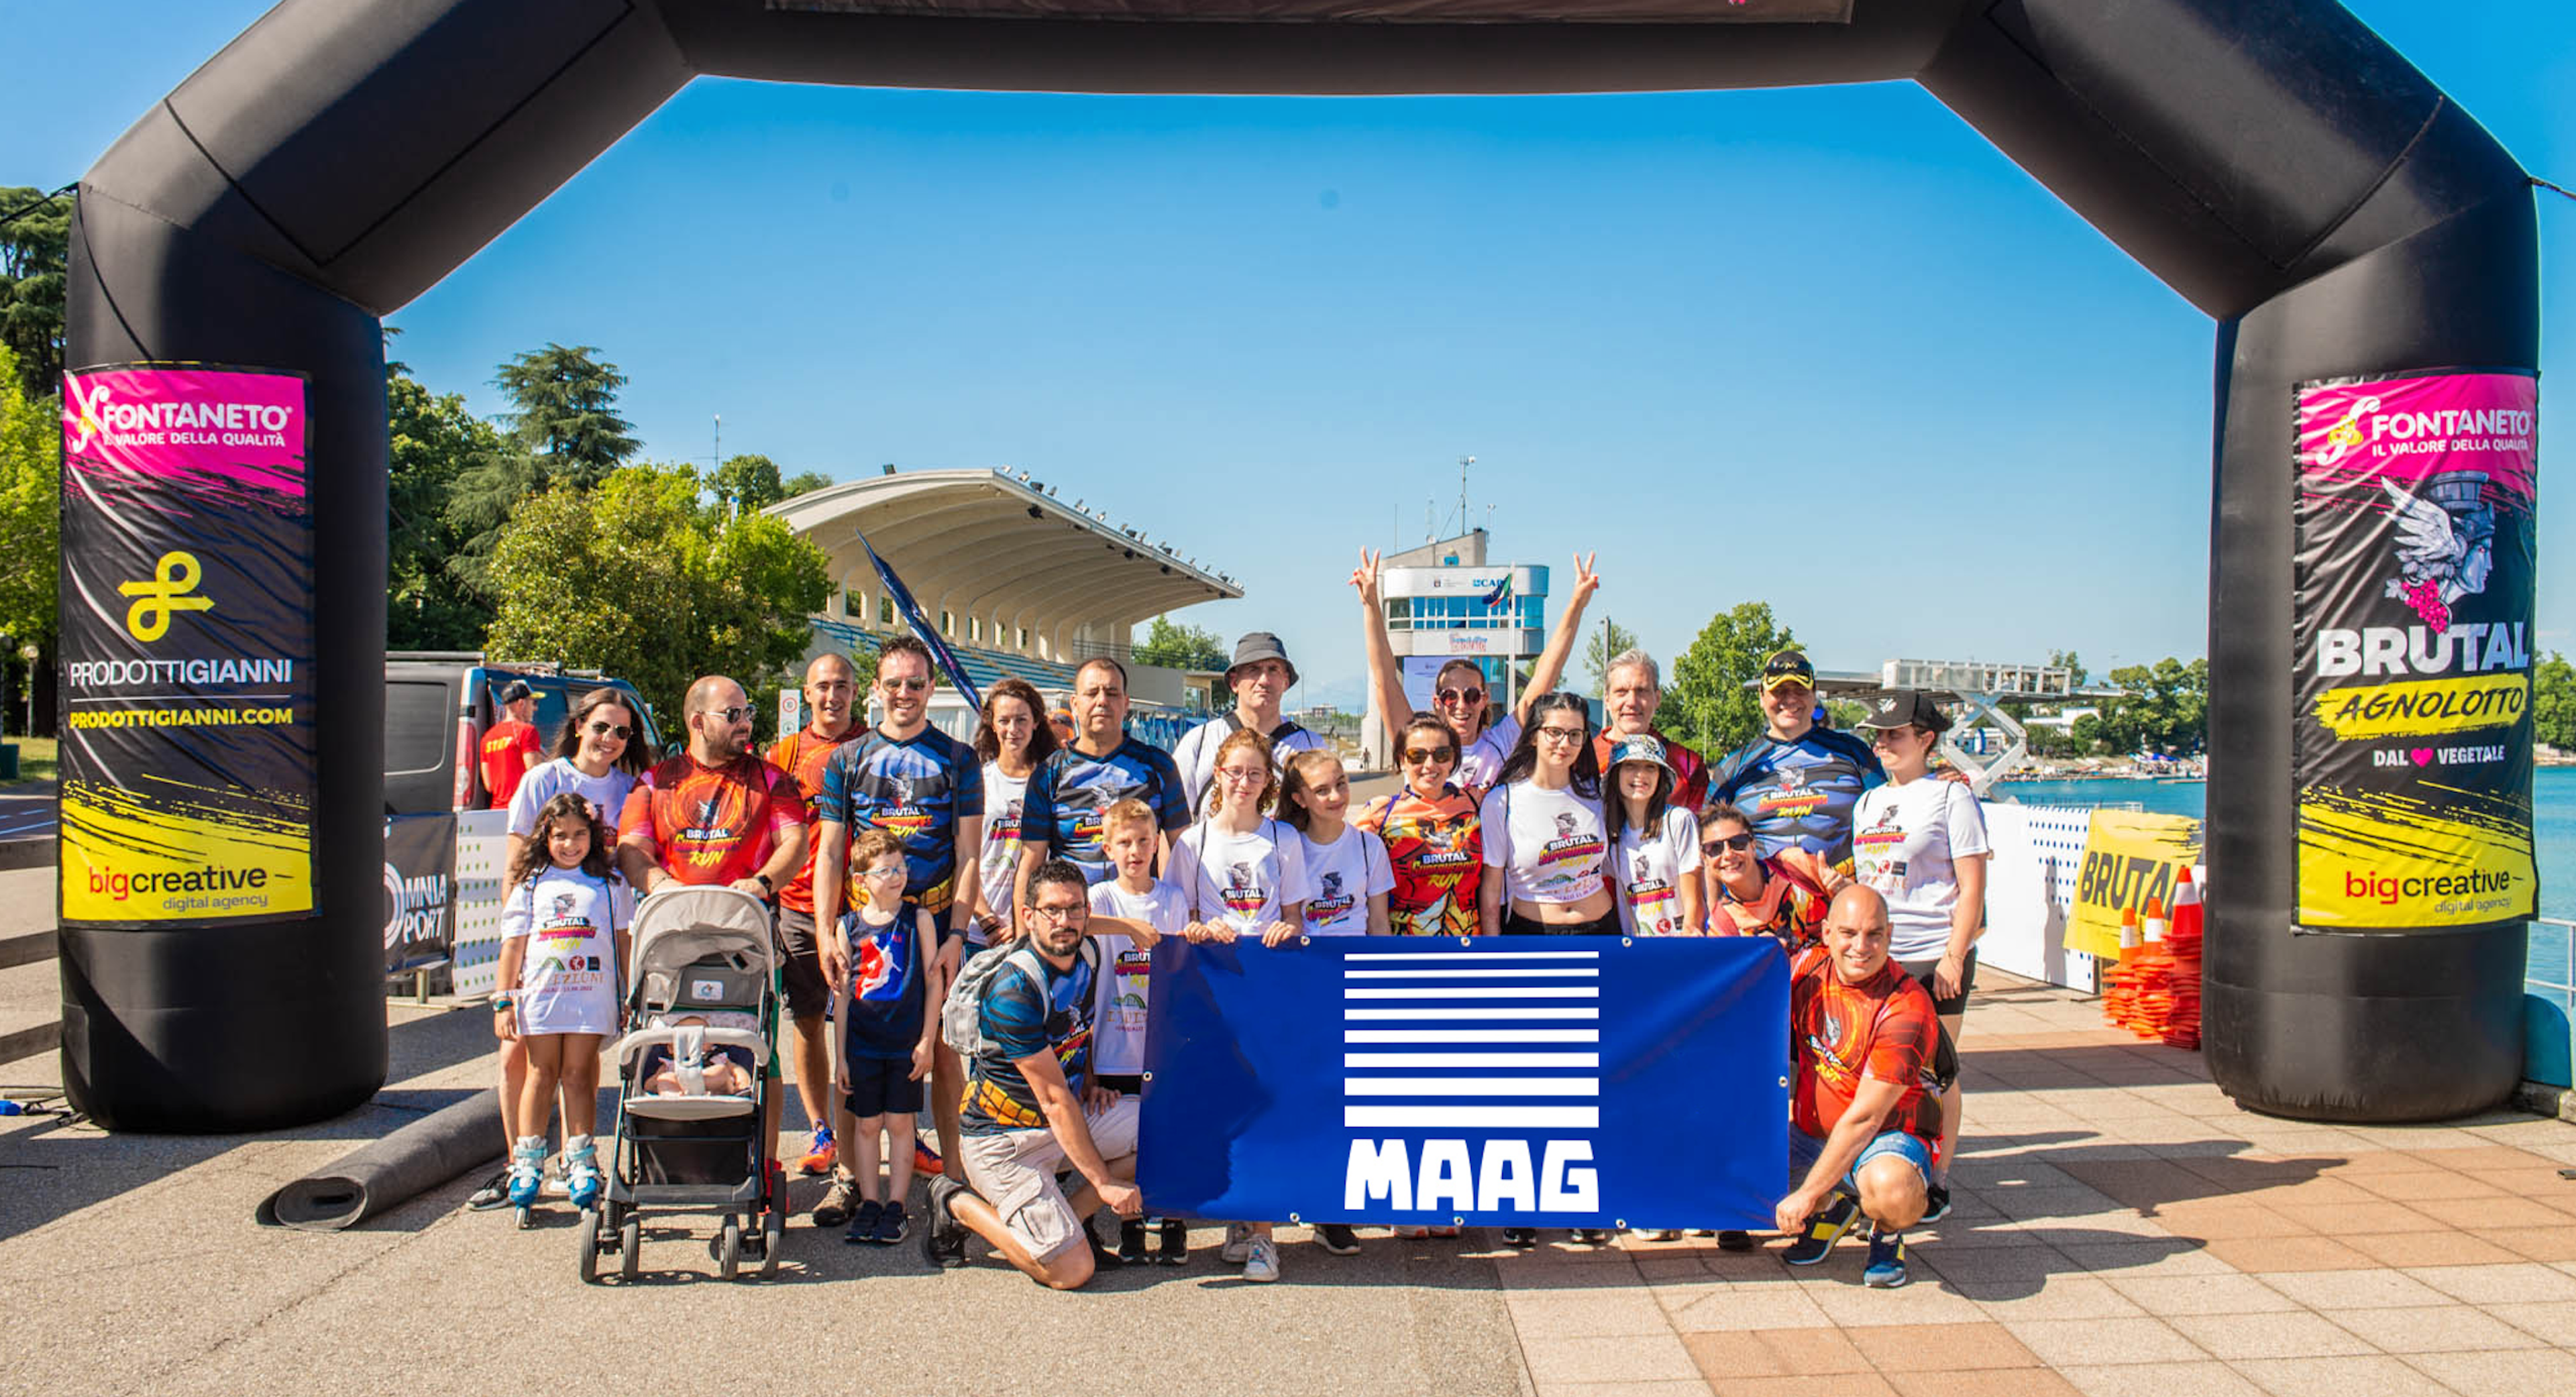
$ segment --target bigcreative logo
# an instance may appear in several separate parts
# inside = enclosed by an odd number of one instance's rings
[[[128,608],[125,624],[130,634],[139,641],[154,642],[165,636],[174,613],[212,610],[214,600],[192,595],[202,579],[202,567],[194,554],[184,551],[166,552],[158,559],[153,579],[118,583],[120,594],[137,599]]]

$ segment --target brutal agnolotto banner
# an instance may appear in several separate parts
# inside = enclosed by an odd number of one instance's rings
[[[2454,371],[2399,378],[2306,383],[2297,394],[2295,782],[2298,797],[2297,926],[2311,930],[2449,929],[2535,916],[2531,702],[2537,382],[2531,373]]]
[[[61,636],[64,729],[60,826],[61,910],[64,923],[127,927],[312,914],[313,892],[312,524],[307,499],[307,389],[302,376],[191,365],[128,365],[68,373],[64,380]]]

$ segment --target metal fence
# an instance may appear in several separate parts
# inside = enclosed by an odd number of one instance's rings
[[[2533,919],[2525,982],[2525,1075],[2529,1080],[2559,1087],[2576,1086],[2571,1074],[2571,1055],[2576,1053],[2576,921],[2547,917]]]

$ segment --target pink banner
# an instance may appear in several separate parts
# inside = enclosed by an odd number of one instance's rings
[[[259,492],[301,500],[305,493],[304,384],[293,376],[217,370],[124,368],[66,375],[64,400],[65,464],[75,469],[147,476],[163,485],[230,496]]]
[[[2313,387],[2301,392],[2298,410],[2298,456],[2305,486],[2314,489],[2377,475],[2412,484],[2444,472],[2475,471],[2485,474],[2493,487],[2516,496],[2527,507],[2534,494],[2537,380],[2526,374],[2460,373]]]

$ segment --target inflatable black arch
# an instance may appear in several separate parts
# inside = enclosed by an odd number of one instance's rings
[[[2525,172],[2465,111],[2332,0],[1204,0],[667,0],[421,0],[356,7],[339,0],[285,0],[142,117],[82,179],[72,243],[68,362],[205,361],[308,374],[315,553],[318,920],[63,928],[64,1071],[74,1101],[112,1128],[261,1129],[330,1116],[370,1097],[386,1072],[378,928],[387,439],[379,319],[428,289],[698,74],[834,84],[1017,90],[1339,94],[1703,89],[1915,79],[2217,323],[2209,655],[2212,669],[2206,1044],[2218,1083],[2249,1107],[2323,1119],[2434,1119],[2492,1105],[2516,1082],[2523,923],[2401,935],[2294,935],[2292,391],[2304,380],[2461,366],[2538,371],[2535,213]]]

